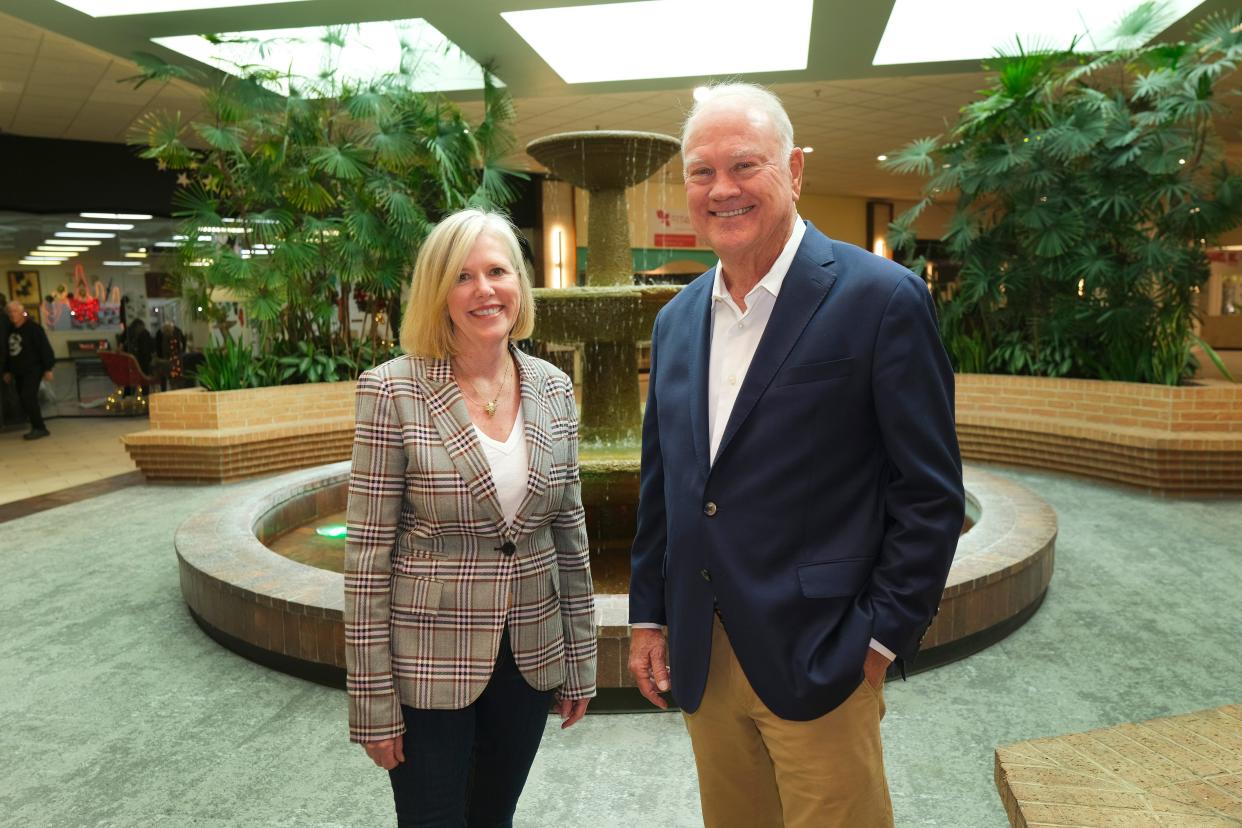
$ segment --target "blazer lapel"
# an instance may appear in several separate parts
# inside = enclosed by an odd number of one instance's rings
[[[746,375],[725,428],[716,457],[721,456],[766,389],[836,280],[831,267],[833,260],[830,241],[808,224],[806,235],[781,286],[773,311]]]
[[[466,406],[465,400],[453,379],[449,360],[437,360],[425,360],[426,370],[418,380],[424,389],[432,419],[451,461],[478,505],[500,528],[505,525],[490,467],[476,434]]]
[[[548,404],[544,394],[545,376],[534,359],[513,348],[519,366],[521,402],[528,462],[527,491],[517,511],[512,529],[515,534],[520,534],[524,529],[524,524],[539,498],[543,497],[548,488],[552,456],[552,442]]]
[[[689,393],[691,430],[695,455],[702,478],[706,479],[711,466],[710,447],[710,433],[707,411],[708,368],[710,359],[712,306],[712,288],[715,278],[715,267],[701,277],[706,288],[703,296],[697,301],[698,307],[691,306],[691,316],[688,333],[692,344],[689,371]]]

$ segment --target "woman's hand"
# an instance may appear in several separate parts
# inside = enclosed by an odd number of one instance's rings
[[[386,770],[391,770],[404,761],[403,744],[403,738],[399,736],[393,738],[361,744],[367,754],[376,765]]]
[[[561,729],[569,728],[585,715],[590,699],[586,698],[573,700],[569,699],[562,699],[558,697],[555,701],[553,707],[556,712],[563,720]]]

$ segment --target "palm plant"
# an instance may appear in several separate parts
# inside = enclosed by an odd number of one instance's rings
[[[1216,87],[1242,60],[1242,12],[1210,17],[1195,28],[1193,41],[1128,47],[1092,56],[1069,50],[1022,50],[990,63],[996,78],[980,99],[965,107],[947,136],[920,139],[891,154],[884,166],[895,172],[930,176],[922,200],[892,223],[893,243],[918,273],[927,263],[911,257],[914,245],[913,221],[932,200],[956,191],[956,206],[943,241],[962,266],[959,282],[939,297],[942,335],[958,369],[1176,384],[1195,370],[1192,347],[1200,343],[1223,371],[1225,367],[1194,333],[1196,294],[1210,273],[1204,245],[1242,220],[1242,178],[1225,163],[1213,119],[1226,107]],[[1121,20],[1117,34],[1130,43],[1146,42],[1162,27],[1159,9],[1149,1]]]
[[[141,155],[182,174],[174,200],[175,215],[184,220],[173,275],[184,294],[210,313],[217,307],[210,299],[222,289],[239,300],[262,337],[260,352],[297,353],[298,342],[332,360],[333,370],[275,372],[286,381],[337,376],[342,366],[366,367],[358,357],[386,352],[375,340],[364,350],[348,324],[348,298],[356,286],[373,298],[368,307],[396,330],[404,279],[430,226],[447,212],[469,205],[500,207],[515,199],[515,173],[502,165],[513,144],[509,126],[514,116],[510,98],[484,71],[483,119],[472,126],[445,97],[413,88],[413,62],[408,52],[392,72],[366,81],[347,80],[330,64],[315,78],[292,77],[263,66],[242,66],[240,77],[225,73],[207,83],[204,118],[185,124],[179,112],[151,112],[137,123],[130,140],[143,146]],[[202,79],[188,70],[143,54],[137,84],[174,77]],[[338,51],[345,44],[344,29],[330,31],[325,40]],[[276,79],[288,84],[288,95],[278,95],[267,88]],[[381,327],[372,321],[369,340],[379,339]]]

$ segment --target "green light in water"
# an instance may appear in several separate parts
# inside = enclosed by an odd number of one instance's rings
[[[346,524],[334,524],[317,527],[315,531],[318,535],[331,538],[340,538],[345,537],[347,530]]]

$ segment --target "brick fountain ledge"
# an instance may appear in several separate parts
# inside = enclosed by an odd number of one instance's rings
[[[263,542],[292,528],[344,509],[349,463],[343,462],[274,477],[238,487],[187,519],[175,533],[182,594],[196,622],[217,641],[247,657],[270,666],[328,684],[344,685],[343,578],[339,573],[302,564],[272,552]],[[916,668],[924,668],[980,650],[1017,628],[1038,608],[1052,575],[1057,523],[1054,511],[1041,499],[1023,486],[969,467],[965,474],[971,530],[962,536],[937,618],[929,630]],[[626,594],[597,594],[600,688],[621,688],[633,686],[624,665],[629,643]],[[601,472],[584,465],[584,481],[600,476],[636,477],[637,463],[608,462]],[[588,495],[588,515],[597,508]]]

